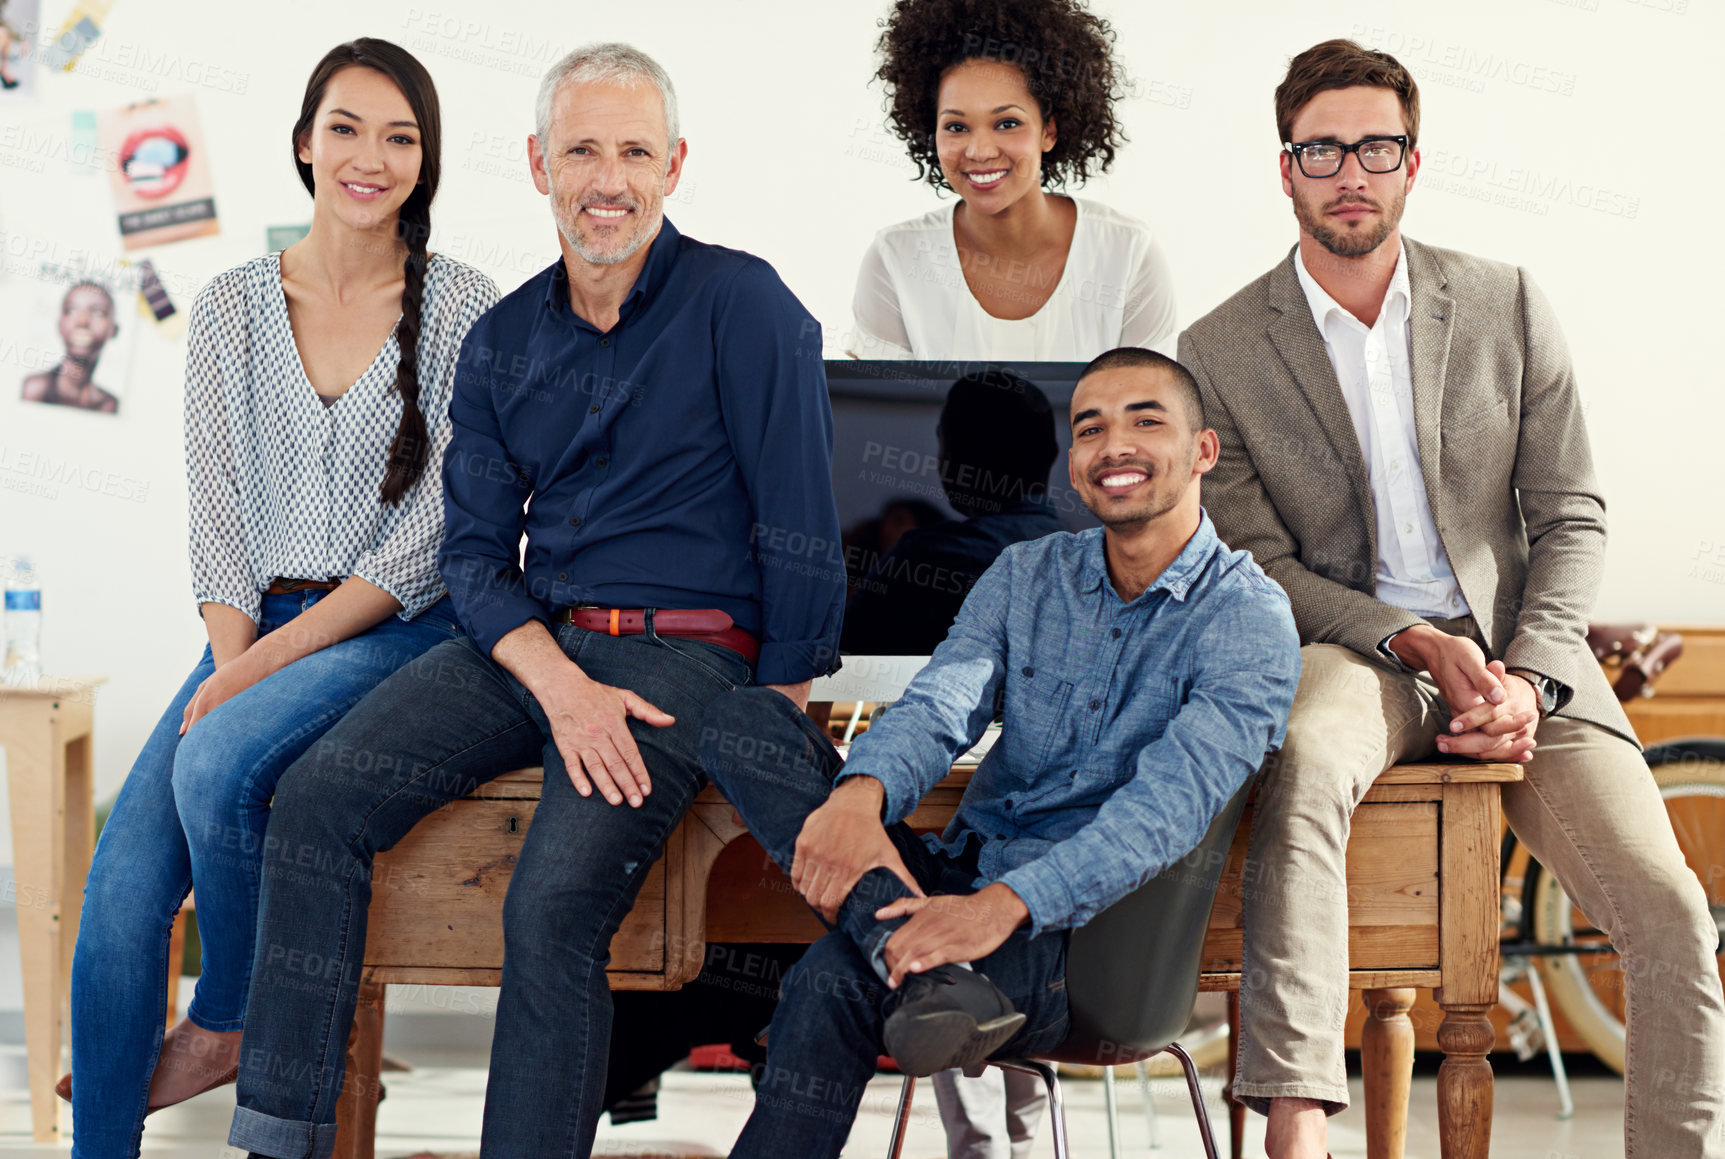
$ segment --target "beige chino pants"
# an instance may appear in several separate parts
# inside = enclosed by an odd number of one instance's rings
[[[1240,999],[1242,1030],[1234,1094],[1260,1113],[1278,1096],[1321,1100],[1332,1114],[1348,1105],[1342,1038],[1348,1001],[1348,918],[1344,855],[1352,812],[1377,776],[1395,763],[1429,757],[1451,714],[1428,675],[1399,673],[1337,645],[1304,646],[1303,667],[1285,744],[1267,763],[1258,788],[1244,884],[1244,964]],[[1725,1156],[1725,1005],[1715,954],[1719,935],[1699,882],[1685,863],[1650,771],[1634,746],[1596,725],[1555,716],[1540,722],[1524,782],[1503,785],[1502,808],[1516,835],[1623,956],[1627,974],[1626,1157],[1651,1159]],[[1433,622],[1442,630],[1479,639],[1472,619]]]

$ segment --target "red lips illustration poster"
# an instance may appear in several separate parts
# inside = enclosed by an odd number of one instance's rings
[[[110,173],[124,248],[130,250],[219,233],[209,161],[193,97],[187,94],[143,102],[108,112],[99,118],[98,133],[103,154],[116,160]]]

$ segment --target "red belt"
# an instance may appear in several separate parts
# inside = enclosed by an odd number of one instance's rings
[[[656,609],[652,615],[655,634],[705,641],[735,651],[753,665],[759,658],[759,641],[751,633],[736,627],[729,614],[717,609]],[[642,634],[646,631],[646,609],[605,608],[592,606],[562,608],[554,618],[583,629],[615,636]]]

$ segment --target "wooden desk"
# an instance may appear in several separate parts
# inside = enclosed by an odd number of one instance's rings
[[[77,934],[83,889],[93,850],[93,797],[91,756],[94,690],[106,677],[44,678],[33,689],[0,684],[0,745],[6,752],[13,848],[13,869],[24,1000],[27,1065],[34,1142],[58,1140],[58,1101],[52,1090],[61,1073],[62,1023],[69,1005],[70,965]]]
[[[1368,1051],[1368,1130],[1374,1159],[1392,1159],[1401,1152],[1413,1039],[1405,1013],[1414,988],[1434,988],[1445,1014],[1438,1041],[1446,1056],[1438,1081],[1439,1116],[1444,1159],[1482,1159],[1488,1153],[1492,1100],[1489,1010],[1497,995],[1499,783],[1520,779],[1519,766],[1456,764],[1401,765],[1380,777],[1354,815],[1348,852],[1352,985],[1380,997]],[[538,798],[540,771],[522,769],[429,817],[377,863],[360,1009],[354,1026],[336,1155],[369,1157],[381,1053],[383,989],[389,983],[497,985],[503,960],[501,902]],[[823,930],[757,844],[733,823],[730,805],[708,788],[673,835],[612,945],[611,984],[620,989],[674,989],[699,975],[708,942],[809,942]],[[1241,907],[1249,813],[1231,849],[1206,943],[1202,989],[1237,991],[1240,977]],[[915,829],[941,829],[951,817],[971,773],[958,769],[930,793],[908,820]]]

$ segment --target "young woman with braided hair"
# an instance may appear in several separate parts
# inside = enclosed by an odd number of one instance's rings
[[[493,283],[472,268],[427,252],[431,207],[440,175],[440,122],[435,86],[418,60],[388,41],[361,38],[331,50],[313,71],[292,136],[296,166],[314,204],[311,231],[302,241],[220,275],[199,294],[191,315],[185,416],[193,587],[210,642],[134,763],[98,845],[86,892],[72,975],[72,1072],[60,1084],[74,1108],[74,1157],[136,1157],[145,1114],[233,1079],[254,956],[257,903],[269,802],[279,775],[382,679],[460,631],[435,564],[443,527],[440,469],[459,347],[469,327],[498,297]],[[204,966],[187,1017],[163,1034],[168,942],[174,914],[195,883]]]

